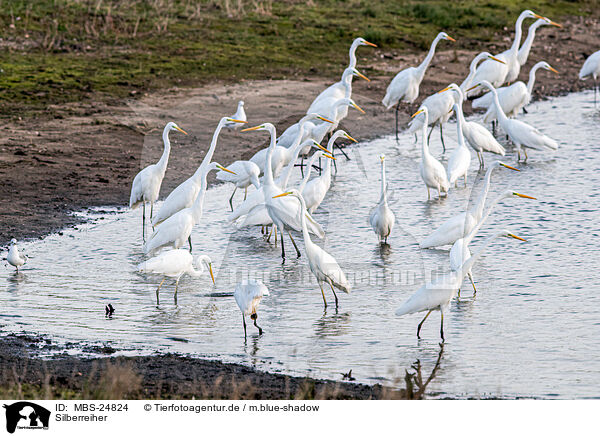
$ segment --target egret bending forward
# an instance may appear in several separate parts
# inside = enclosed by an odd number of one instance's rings
[[[262,335],[263,331],[261,327],[257,325],[257,309],[263,297],[269,295],[268,289],[261,280],[249,279],[241,282],[235,287],[234,296],[235,300],[242,313],[244,332],[244,337],[247,338],[247,332],[245,318],[246,315],[250,315],[250,317],[253,321],[259,332],[259,335]]]

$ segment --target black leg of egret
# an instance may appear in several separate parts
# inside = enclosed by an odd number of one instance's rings
[[[152,222],[153,214],[153,202],[151,202],[151,208],[150,215],[150,219]]]
[[[421,322],[419,324],[417,330],[417,336],[420,340],[420,331],[422,327],[423,324],[428,317],[431,313],[434,310],[430,310],[425,316]]]
[[[243,325],[244,329],[244,336],[246,340],[247,337],[247,329],[245,321],[245,316],[242,312]]]
[[[444,333],[443,324],[444,318],[443,311],[440,311],[441,315],[440,336],[441,335],[442,342],[445,342]]]
[[[418,138],[416,132],[415,135],[415,145],[418,141]]]
[[[247,191],[248,187],[246,185],[244,193],[244,202],[247,198]]]
[[[267,241],[268,243],[270,240],[271,236],[273,232],[273,226],[271,226],[271,229],[268,236]]]
[[[304,171],[303,173],[304,163],[304,156],[301,157],[301,162],[300,166],[301,170],[301,175],[303,179],[304,176]]]
[[[443,152],[444,154],[446,150],[444,141],[443,136],[443,126],[440,122],[440,136],[443,147]]]
[[[458,298],[460,298],[460,294],[461,292],[460,288],[458,288],[457,297]]]
[[[288,229],[288,234],[291,241],[297,253],[297,257],[300,258],[301,256],[301,254],[289,230]]]
[[[192,248],[191,233],[188,238],[189,248],[190,253],[192,252]]]
[[[398,113],[399,112],[400,100],[399,100],[396,107],[395,114],[395,123],[396,121],[395,128],[395,132],[397,142],[399,139],[399,135],[398,137],[399,132]]]
[[[322,294],[324,305],[325,310],[327,308],[327,304],[326,299],[324,295],[324,292],[322,287],[322,283],[320,281],[319,283],[320,289]]]
[[[350,159],[346,152],[345,152],[344,148],[338,145],[335,146],[342,152],[342,153],[346,159],[346,160],[350,160]],[[335,165],[335,160],[334,163]]]
[[[157,306],[159,303],[159,291],[165,280],[164,277],[163,279],[156,290],[156,292]]]
[[[143,240],[145,243],[145,202],[143,202],[143,210],[142,227]]]
[[[523,109],[523,113],[526,114],[528,114],[528,112],[525,107],[521,108]]]
[[[237,185],[234,189],[234,190],[229,200],[229,204],[230,204],[231,211],[233,211],[233,208],[232,201],[234,197],[235,193],[237,189]]]
[[[431,135],[433,131],[434,127],[434,125],[432,125],[432,127],[427,137],[427,139],[428,143],[429,143]]]
[[[473,287],[474,291],[474,295],[476,294],[477,290],[474,283],[473,278],[471,273],[468,274],[468,275]]]
[[[176,306],[177,304],[177,298],[178,286],[179,278],[177,278],[175,286],[174,298],[174,302]]]
[[[281,249],[282,264],[285,263],[285,256],[284,239],[284,234],[282,229],[281,236],[281,245],[282,251]]]
[[[332,284],[330,282],[330,286],[332,291],[334,295],[335,300],[336,310],[338,307],[338,299]]]
[[[255,325],[259,331],[259,335],[262,335],[263,333],[263,331],[261,327],[257,325],[257,314],[255,313],[250,316],[253,320]]]
[[[321,157],[319,157],[319,175],[321,175],[322,171]]]

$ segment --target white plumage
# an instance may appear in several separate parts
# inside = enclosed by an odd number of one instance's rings
[[[7,260],[9,264],[15,267],[17,272],[19,271],[19,267],[23,265],[27,262],[27,257],[21,254],[17,245],[17,240],[13,238],[11,241],[11,245],[7,256]]]
[[[263,297],[269,295],[268,289],[262,281],[253,279],[246,279],[238,283],[234,292],[234,298],[242,314],[245,337],[246,337],[246,329],[245,316],[248,315],[253,319],[255,325],[259,331],[259,335],[262,335],[262,328],[259,327],[256,322],[257,318],[257,309]]]
[[[389,208],[387,200],[387,188],[385,168],[385,155],[380,155],[381,167],[381,193],[379,201],[377,205],[371,213],[369,219],[370,225],[377,236],[379,241],[387,244],[387,239],[393,229],[395,221],[395,216],[391,209]]]
[[[231,118],[231,120],[226,123],[224,127],[231,129],[238,129],[243,123],[247,122],[247,116],[244,109],[244,101],[239,101],[236,112]]]
[[[463,121],[459,114],[462,114],[462,103],[457,103],[453,105],[453,109],[457,116],[457,128],[458,146],[452,153],[448,161],[447,174],[449,185],[456,185],[457,180],[462,177],[464,181],[464,185],[467,186],[467,174],[470,166],[471,158],[471,154],[465,142],[463,134]]]
[[[354,76],[360,77],[367,81],[371,81],[352,66],[345,69],[345,70],[340,81],[330,86],[320,93],[313,101],[307,111],[307,114],[314,113],[320,113],[320,107],[321,102],[330,99],[336,100],[344,98],[350,98],[352,91],[352,80]]]
[[[448,192],[449,186],[446,172],[443,166],[438,160],[433,157],[429,151],[427,133],[428,115],[428,111],[427,107],[423,107],[413,115],[413,119],[418,115],[422,113],[423,114],[422,127],[422,149],[420,167],[420,175],[426,186],[428,194],[428,199],[430,199],[430,188],[438,190],[438,197],[441,197],[441,192]]]

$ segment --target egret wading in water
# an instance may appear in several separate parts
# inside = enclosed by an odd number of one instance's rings
[[[460,102],[453,105],[453,109],[456,114],[457,120],[457,128],[458,146],[450,156],[447,169],[448,182],[450,186],[457,185],[457,180],[462,177],[464,181],[464,186],[467,187],[467,175],[471,160],[471,154],[465,142],[463,132],[462,105]]]
[[[7,262],[11,265],[15,267],[17,274],[19,271],[19,267],[23,266],[28,260],[26,256],[21,254],[17,245],[17,240],[13,238],[11,241],[11,243],[7,257]]]
[[[217,173],[217,180],[234,183],[235,187],[231,196],[229,199],[229,203],[232,211],[233,211],[233,203],[232,205],[233,198],[238,188],[244,189],[244,201],[247,197],[247,190],[250,185],[254,185],[256,189],[260,189],[260,180],[259,182],[260,168],[254,162],[248,161],[235,161],[226,168],[235,174],[224,172]]]
[[[491,132],[490,132],[483,126],[473,121],[467,121],[462,110],[462,104],[458,104],[458,111],[455,111],[457,118],[461,119],[461,127],[464,137],[471,147],[476,153],[479,160],[480,168],[484,168],[484,161],[483,152],[489,152],[505,156],[505,149],[497,141]],[[457,93],[459,102],[464,101],[464,95],[462,89],[447,87],[439,93],[445,92],[450,90]]]
[[[141,170],[135,177],[133,181],[132,186],[129,205],[131,209],[136,209],[140,204],[143,206],[142,223],[142,233],[143,239],[145,242],[145,211],[146,203],[150,202],[150,218],[152,221],[153,213],[153,206],[158,198],[161,185],[166,171],[171,147],[169,137],[169,131],[176,130],[188,135],[185,131],[180,128],[173,122],[169,122],[165,127],[163,131],[162,137],[164,145],[163,153],[159,161],[155,164],[150,165]]]
[[[504,113],[501,107],[496,89],[487,81],[484,81],[474,87],[481,86],[488,88],[493,95],[493,98],[499,123],[502,128],[516,146],[518,154],[518,161],[520,158],[522,149],[525,155],[525,163],[528,157],[526,150],[528,148],[539,150],[547,149],[554,150],[558,150],[558,145],[556,141],[543,134],[538,130],[532,126],[522,121],[508,118]]]
[[[594,84],[593,86],[594,90],[594,103],[596,104],[598,84],[597,80],[600,76],[600,51],[597,51],[588,57],[584,63],[579,73],[579,80],[585,80],[589,77],[592,77]]]
[[[159,210],[152,220],[153,226],[157,226],[176,213],[184,209],[191,207],[196,199],[201,188],[201,182],[202,176],[206,168],[210,163],[214,154],[220,132],[229,123],[242,124],[246,122],[228,117],[223,117],[219,122],[214,132],[209,149],[204,157],[202,162],[193,175],[175,188],[167,197]],[[226,172],[232,171],[228,169]]]
[[[385,155],[380,155],[381,169],[381,190],[380,199],[377,205],[370,215],[369,221],[373,230],[378,237],[380,243],[387,244],[387,239],[393,229],[395,221],[395,216],[391,209],[388,207],[387,196],[388,186],[386,182],[385,161]]]
[[[396,75],[388,86],[384,97],[382,103],[388,110],[396,105],[395,121],[396,119],[396,139],[398,139],[398,113],[400,102],[412,103],[418,98],[420,85],[424,77],[426,71],[434,56],[437,44],[442,40],[456,41],[444,32],[440,32],[433,41],[426,57],[418,67],[410,67],[401,71]]]
[[[431,200],[430,188],[438,190],[438,198],[441,198],[441,192],[445,192],[447,194],[449,187],[446,171],[441,163],[436,158],[432,156],[429,150],[427,133],[428,117],[428,109],[424,107],[412,115],[413,120],[418,114],[423,114],[422,135],[422,149],[420,167],[420,175],[426,186],[428,194],[428,200]]]
[[[507,117],[512,118],[516,117],[521,110],[530,103],[535,82],[537,70],[544,69],[557,74],[559,73],[544,60],[535,64],[530,71],[527,85],[521,81],[518,81],[509,86],[496,89],[503,112]],[[495,106],[493,102],[493,94],[490,92],[474,100],[472,104],[472,108],[483,108],[487,109],[483,119],[485,123],[497,121],[497,115]]]
[[[156,290],[156,294],[157,304],[159,304],[159,291],[167,277],[176,279],[175,286],[174,301],[177,305],[177,294],[179,281],[182,275],[187,274],[193,277],[200,277],[207,269],[209,272],[214,285],[215,281],[212,268],[212,262],[209,256],[205,255],[199,255],[194,258],[188,250],[182,249],[177,249],[164,252],[139,264],[137,270],[142,273],[147,273],[160,275],[164,277]]]
[[[466,211],[453,216],[447,220],[428,236],[419,244],[420,248],[430,248],[453,244],[472,230],[483,216],[485,204],[491,183],[491,177],[493,170],[501,166],[518,172],[519,170],[500,161],[495,161],[488,169],[485,175],[484,186],[476,202]],[[533,199],[533,197],[528,196],[514,192],[513,194],[518,197]]]
[[[245,319],[246,314],[250,316],[258,330],[260,335],[262,335],[263,331],[261,327],[257,325],[257,309],[263,297],[269,295],[268,289],[261,280],[248,279],[246,280],[242,280],[236,287],[234,293],[235,300],[242,313],[244,332],[244,337],[247,338],[247,331]]]
[[[446,274],[424,285],[411,296],[395,313],[397,316],[401,316],[426,311],[427,313],[417,328],[417,336],[420,340],[420,331],[424,322],[434,310],[439,310],[441,318],[440,327],[440,334],[442,341],[445,341],[444,332],[444,314],[447,310],[451,301],[456,295],[467,273],[487,248],[496,238],[501,236],[524,240],[507,230],[504,230],[487,239],[481,247],[461,265],[459,269]]]
[[[351,286],[342,270],[333,256],[312,242],[308,230],[307,223],[308,215],[305,202],[301,194],[296,190],[291,190],[278,195],[277,197],[281,197],[290,195],[298,199],[301,207],[299,212],[302,225],[302,230],[305,246],[305,251],[308,259],[309,267],[319,284],[322,294],[325,309],[327,305],[323,289],[323,283],[329,283],[335,299],[336,309],[338,308],[338,299],[334,287],[347,293],[351,291]]]
[[[237,129],[241,127],[241,123],[247,122],[247,116],[244,109],[244,101],[239,101],[236,112],[231,118],[232,120],[228,121],[225,125],[225,127],[232,130]]]
[[[219,164],[215,162],[211,162],[207,166],[203,167],[200,178],[200,189],[195,201],[190,207],[183,209],[172,215],[157,227],[144,246],[144,254],[150,254],[164,247],[171,246],[175,249],[177,249],[184,245],[186,241],[189,243],[189,250],[192,251],[191,233],[195,224],[199,223],[203,213],[203,207],[207,186],[207,175],[209,171],[218,169],[224,171],[230,171]]]

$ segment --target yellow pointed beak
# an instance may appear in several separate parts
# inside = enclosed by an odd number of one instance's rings
[[[317,118],[323,121],[333,124],[334,122],[326,118],[321,116],[317,116]]]
[[[335,160],[337,159],[333,156],[329,154],[324,153],[323,156],[324,157],[329,158],[333,160]]]
[[[467,90],[466,92],[468,92],[475,89],[476,88],[480,86],[478,83],[477,85],[475,85],[468,89]]]
[[[318,143],[315,140],[314,143],[317,148],[318,146],[318,148],[326,153],[330,153],[329,152],[326,148],[322,146]]]
[[[260,124],[259,126],[254,126],[256,127],[247,128],[240,131],[243,132],[244,132],[257,130],[261,128]]]
[[[212,268],[212,264],[210,262],[209,264],[209,270],[213,284],[215,284],[215,280]]]
[[[369,82],[370,82],[370,79],[364,75],[359,72],[356,72],[356,75],[361,78]]]
[[[369,42],[365,40],[364,42],[365,44],[370,46],[377,47],[377,45],[373,43]]]
[[[362,109],[355,103],[352,103],[352,106],[358,110],[362,113],[365,114],[366,112]]]
[[[559,23],[554,22],[546,18],[549,22],[550,25],[561,28],[563,27],[563,25]]]
[[[505,64],[505,62],[500,59],[496,58],[498,57],[493,56],[489,56],[489,59],[491,59],[495,61],[500,63]]]
[[[439,91],[438,90],[438,94],[440,94],[447,91],[451,89],[450,87],[447,87],[443,89]]]
[[[277,195],[271,198],[277,198],[290,195],[292,193],[290,192],[284,192],[284,193]]]
[[[500,165],[506,168],[516,171],[521,171],[518,169],[503,163],[500,163]]]
[[[358,141],[349,135],[347,134],[343,135],[348,139],[356,143],[358,142]]]
[[[181,132],[186,135],[188,135],[187,132],[184,131],[184,130],[177,126],[175,126],[175,129]]]
[[[526,239],[520,237],[513,234],[508,234],[507,236],[526,242]]]
[[[421,109],[419,110],[410,117],[413,118],[421,113],[425,112],[423,111],[425,110]]]
[[[232,174],[237,175],[236,173],[220,165],[218,165],[218,168],[222,171],[224,171]]]
[[[557,74],[559,74],[559,72],[555,69],[553,67],[549,66],[549,70]]]
[[[238,120],[236,119],[230,118],[230,121],[238,123],[247,123],[247,121]]]
[[[524,198],[537,200],[537,198],[530,196],[522,194],[516,193],[514,194],[518,196],[519,197]]]
[[[457,41],[453,38],[449,36],[446,36],[446,39],[453,42],[455,42]]]
[[[533,14],[535,18],[539,19],[543,19],[545,20],[546,18],[534,13],[535,14]]]

